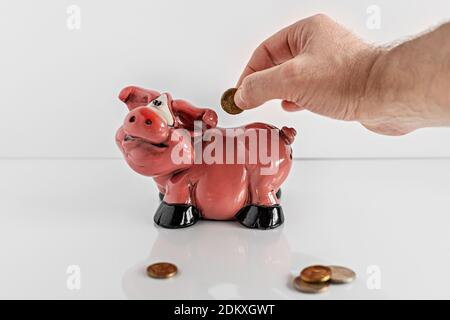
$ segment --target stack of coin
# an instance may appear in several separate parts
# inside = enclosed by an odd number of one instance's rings
[[[294,280],[294,287],[298,290],[305,293],[319,293],[326,292],[329,288],[330,283],[348,283],[354,280],[356,276],[355,272],[348,268],[340,266],[330,266],[314,265],[303,269],[300,274]]]

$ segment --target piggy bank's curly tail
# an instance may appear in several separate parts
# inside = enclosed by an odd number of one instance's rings
[[[285,126],[280,130],[280,135],[284,142],[288,145],[292,144],[295,139],[297,132],[294,128],[290,128]]]

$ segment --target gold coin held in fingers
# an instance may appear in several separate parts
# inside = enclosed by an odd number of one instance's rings
[[[331,277],[331,269],[325,266],[318,265],[314,265],[306,268],[301,271],[300,276],[303,281],[310,283],[321,283],[329,281]]]
[[[303,280],[302,280],[301,276],[299,276],[294,279],[294,287],[299,291],[305,293],[322,293],[327,291],[329,287],[329,282],[313,283],[309,283]]]
[[[341,266],[328,266],[331,270],[331,277],[330,281],[333,283],[347,283],[351,282],[355,279],[356,275],[354,271],[348,268]]]
[[[230,88],[224,92],[221,98],[221,105],[223,110],[230,114],[235,115],[240,113],[244,111],[243,110],[236,106],[235,102],[234,101],[234,97],[237,90],[236,88]]]
[[[166,262],[161,262],[157,263],[154,263],[147,267],[147,273],[150,277],[155,278],[168,278],[174,276],[177,272],[177,268],[174,264]]]

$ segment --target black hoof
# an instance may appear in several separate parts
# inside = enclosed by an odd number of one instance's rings
[[[155,214],[154,218],[154,222],[158,225],[162,227],[169,228],[182,228],[190,226],[196,223],[200,219],[200,215],[198,211],[195,207],[191,205],[179,204],[168,204],[162,200]]]
[[[246,227],[250,228],[259,229],[272,229],[277,227],[284,223],[284,215],[281,206],[277,204],[269,207],[252,205],[245,207],[239,211],[235,217],[240,223]]]
[[[281,189],[277,189],[279,190],[276,192],[276,196],[279,200],[280,199],[282,194]]]
[[[163,201],[164,197],[164,194],[160,192],[159,193],[159,197],[160,201]]]

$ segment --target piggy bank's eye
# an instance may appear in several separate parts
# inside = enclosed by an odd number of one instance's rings
[[[166,94],[163,94],[158,97],[149,103],[147,106],[157,113],[164,119],[165,119],[168,125],[171,126],[174,124],[174,120],[168,105],[168,98]]]

